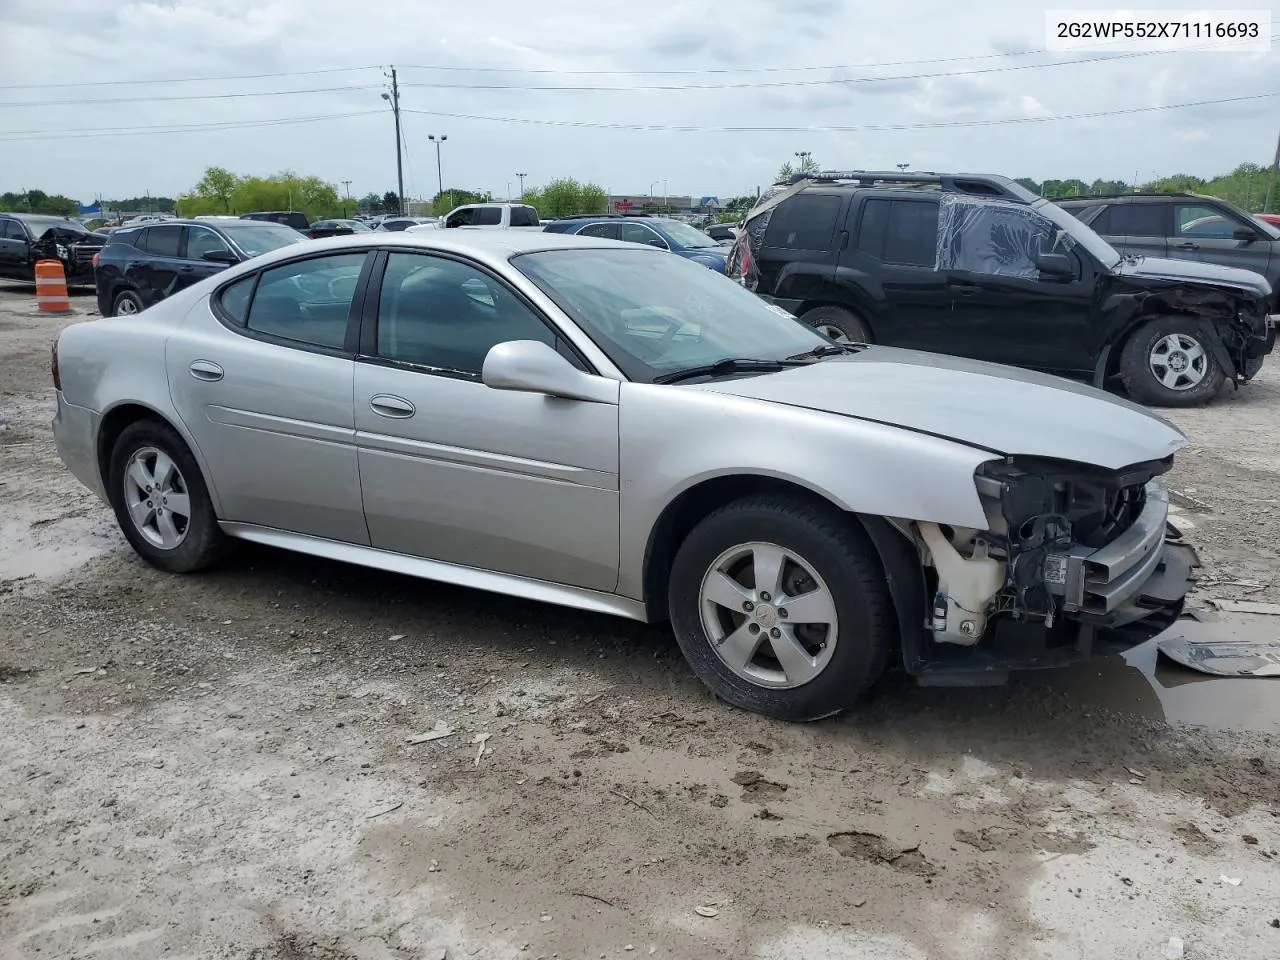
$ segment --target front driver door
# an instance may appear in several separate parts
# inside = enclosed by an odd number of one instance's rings
[[[488,388],[479,376],[490,347],[513,339],[545,342],[585,369],[584,364],[537,311],[502,280],[464,260],[409,252],[385,254],[379,297],[367,303],[355,376],[355,418],[365,513],[373,547],[477,568],[604,591],[616,587],[618,560],[618,406]]]
[[[1193,203],[1174,204],[1174,236],[1170,239],[1169,254],[1175,258],[1205,261],[1248,270],[1267,276],[1272,244],[1270,240],[1256,224],[1239,219],[1216,207]],[[1236,231],[1248,232],[1250,239],[1240,239],[1235,236]]]
[[[206,259],[206,254],[219,254],[230,257],[235,255],[225,240],[213,230],[206,227],[191,225],[186,228],[187,232],[184,253],[184,261],[179,278],[179,289],[183,288],[225,270],[228,265],[226,261],[220,262]]]

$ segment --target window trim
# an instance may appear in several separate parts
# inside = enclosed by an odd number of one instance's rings
[[[346,359],[354,359],[358,350],[361,318],[373,263],[379,251],[364,247],[350,249],[326,250],[263,265],[254,271],[238,274],[218,286],[208,297],[210,311],[221,325],[233,333],[256,341],[306,352]],[[311,260],[362,253],[365,258],[348,313],[344,347],[335,348],[291,339],[251,329],[247,326],[249,317],[262,275],[266,272]],[[221,305],[222,294],[228,287],[250,275],[255,278],[245,314],[245,325],[241,326],[234,321]]]
[[[910,263],[886,258],[885,249],[890,221],[895,203],[931,204],[941,217],[940,201],[925,197],[889,196],[870,196],[865,198],[858,208],[856,232],[850,246],[862,255],[878,264],[900,269],[922,270],[937,273],[937,258],[930,264]],[[876,202],[884,202],[887,206],[886,217],[878,255],[870,252],[861,245],[863,234],[864,221],[869,205]],[[936,229],[935,231],[935,252],[936,250]]]
[[[556,352],[564,357],[566,349],[577,361],[576,368],[589,375],[603,376],[557,324],[511,283],[486,265],[451,251],[402,246],[390,246],[377,249],[364,292],[355,357],[356,362],[483,384],[482,372],[475,372],[449,367],[440,367],[380,356],[377,351],[378,317],[383,280],[390,254],[399,253],[449,260],[475,270],[505,289],[554,335],[557,343]],[[574,359],[566,357],[572,364]]]

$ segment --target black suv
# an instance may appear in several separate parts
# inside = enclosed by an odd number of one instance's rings
[[[265,211],[249,213],[241,215],[242,219],[279,223],[291,227],[300,232],[306,233],[311,224],[306,214],[294,211]]]
[[[174,220],[121,227],[112,232],[97,258],[95,273],[98,305],[101,315],[134,314],[182,289],[223,270],[228,266],[292,243],[308,242],[306,237],[289,227],[271,222],[230,219],[195,221]]]
[[[798,177],[766,194],[751,212],[731,252],[726,272],[750,289],[835,339],[880,343],[1033,368],[1092,381],[1098,387],[1117,376],[1135,399],[1160,406],[1187,406],[1210,401],[1228,376],[1237,383],[1255,376],[1276,339],[1267,317],[1272,288],[1260,274],[1207,263],[1123,256],[1079,220],[1008,178],[984,175],[850,171]]]
[[[0,213],[0,279],[33,282],[36,261],[43,259],[56,259],[62,262],[68,286],[92,286],[94,276],[93,257],[102,247],[106,236],[90,231],[83,223],[60,216],[11,213]]]
[[[1280,228],[1256,219],[1223,199],[1186,193],[1170,194],[1139,193],[1122,195],[1054,198],[1055,203],[1082,221],[1124,255],[1172,257],[1252,270],[1266,277],[1276,295],[1280,295]],[[1272,312],[1277,312],[1280,300],[1272,299]]]

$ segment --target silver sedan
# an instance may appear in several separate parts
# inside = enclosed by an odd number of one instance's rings
[[[113,507],[124,534],[141,557],[161,570],[189,574],[221,560],[236,541],[250,541],[421,577],[646,621],[669,621],[694,672],[725,701],[778,718],[815,719],[851,706],[895,660],[927,683],[991,682],[1014,668],[1058,663],[1152,635],[1179,615],[1196,556],[1167,523],[1167,501],[1158,480],[1186,438],[1142,407],[1052,377],[937,355],[830,341],[722,276],[654,249],[588,238],[507,230],[348,236],[280,249],[205,280],[137,315],[71,325],[53,347],[57,447],[68,468]]]

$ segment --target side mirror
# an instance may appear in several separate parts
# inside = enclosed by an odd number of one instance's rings
[[[618,402],[619,384],[615,381],[581,372],[548,345],[538,341],[521,340],[499,343],[490,349],[483,364],[482,377],[484,384],[494,389],[543,394],[551,396],[590,402],[613,404]]]
[[[227,265],[239,263],[239,259],[235,254],[228,250],[211,250],[205,252],[202,256],[203,260],[216,263],[229,264]]]
[[[1036,266],[1041,275],[1054,278],[1072,278],[1075,274],[1075,267],[1070,257],[1065,254],[1051,253],[1049,254],[1040,254],[1036,260]]]
[[[668,250],[669,248],[665,241],[659,238],[654,238],[643,241],[645,244],[654,247],[665,250]]]
[[[1237,226],[1233,232],[1233,239],[1246,242],[1251,242],[1257,239],[1257,234],[1251,229],[1245,226]]]

